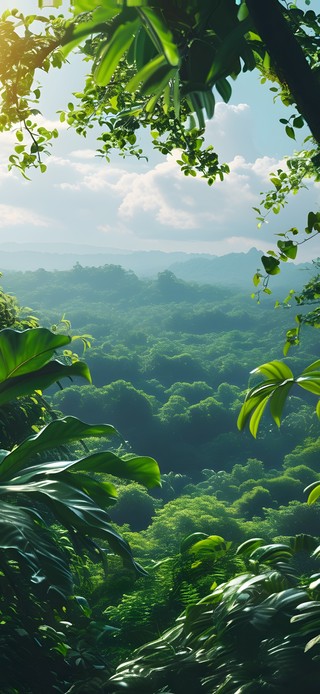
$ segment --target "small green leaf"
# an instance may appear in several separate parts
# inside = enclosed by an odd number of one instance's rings
[[[294,128],[298,128],[299,129],[303,127],[304,125],[304,120],[302,116],[298,116],[294,118],[293,123]]]
[[[279,249],[287,258],[294,259],[296,258],[298,247],[293,241],[289,240],[284,241],[280,240],[276,243]]]
[[[293,128],[289,125],[287,125],[285,129],[285,131],[288,137],[295,140],[295,133]]]
[[[276,258],[268,256],[262,256],[261,259],[262,263],[267,274],[272,275],[278,274],[280,271],[279,264],[280,266],[280,261]]]
[[[318,483],[310,493],[307,500],[308,505],[312,505],[313,504],[319,499],[320,495],[320,484]]]
[[[258,286],[260,283],[261,279],[261,275],[259,273],[255,273],[255,275],[253,277],[253,282],[254,286]]]
[[[239,8],[237,15],[239,21],[243,21],[249,14],[248,8],[246,4],[246,2],[242,1]]]

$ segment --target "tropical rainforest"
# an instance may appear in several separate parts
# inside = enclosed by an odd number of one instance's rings
[[[318,692],[320,671],[319,419],[320,369],[317,334],[319,323],[319,264],[300,292],[291,291],[274,306],[273,279],[284,263],[295,259],[301,244],[320,233],[320,212],[308,211],[304,230],[293,227],[277,236],[276,247],[261,257],[261,270],[253,270],[253,299],[234,288],[188,283],[167,270],[146,281],[118,266],[82,267],[79,263],[70,271],[5,273],[0,298],[0,585],[1,690],[4,694],[120,692],[219,694]],[[71,16],[46,14],[45,6],[59,8],[60,0],[41,0],[39,14],[26,17],[16,10],[5,12],[0,21],[1,130],[15,130],[16,141],[8,165],[29,177],[35,167],[45,173],[50,146],[59,133],[37,123],[42,91],[33,84],[35,70],[61,69],[75,48],[93,68],[83,90],[60,116],[82,136],[93,122],[100,128],[99,149],[107,161],[112,147],[139,158],[144,155],[136,139],[140,128],[148,129],[154,146],[165,154],[181,149],[180,167],[185,176],[203,175],[211,186],[230,171],[204,139],[205,119],[214,118],[215,91],[227,102],[232,92],[230,79],[242,79],[243,72],[256,70],[293,114],[282,120],[290,143],[304,124],[309,128],[304,151],[292,153],[284,167],[271,175],[270,188],[255,211],[260,225],[285,205],[289,195],[319,177],[319,18],[307,3],[287,3],[276,0],[236,2],[117,0],[74,0]]]

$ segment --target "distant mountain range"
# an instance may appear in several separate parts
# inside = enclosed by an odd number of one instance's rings
[[[77,263],[86,266],[98,267],[108,264],[120,265],[127,270],[131,270],[141,277],[154,277],[165,270],[173,272],[177,277],[186,281],[207,284],[235,286],[251,290],[251,279],[257,268],[261,268],[261,252],[254,248],[246,253],[230,253],[223,256],[216,256],[208,254],[195,254],[180,252],[144,251],[126,251],[95,246],[66,244],[62,253],[60,244],[13,244],[7,243],[0,245],[0,268],[1,272],[35,270],[42,268],[49,271],[56,270],[69,270]],[[297,265],[290,262],[282,265],[281,274],[272,279],[274,286],[298,289],[309,279],[313,266],[309,263]]]

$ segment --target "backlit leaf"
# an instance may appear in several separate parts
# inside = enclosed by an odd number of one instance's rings
[[[153,41],[158,49],[160,48],[171,66],[178,66],[180,59],[178,48],[173,40],[172,34],[159,14],[155,10],[150,7],[144,7],[138,9],[139,14],[148,30]]]
[[[131,22],[127,22],[118,26],[110,40],[107,41],[100,53],[98,65],[95,70],[94,75],[96,81],[99,86],[104,86],[109,83],[121,59],[130,46],[139,27],[139,21],[138,19]]]

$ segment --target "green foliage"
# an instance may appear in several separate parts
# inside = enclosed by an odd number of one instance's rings
[[[295,467],[304,464],[311,468],[313,470],[320,472],[319,465],[319,457],[320,439],[318,438],[314,440],[312,439],[307,439],[301,444],[296,447],[291,453],[286,455],[284,459],[284,466],[285,468],[293,466]]]
[[[253,436],[256,437],[258,430],[261,418],[267,404],[269,403],[272,417],[277,425],[280,426],[282,411],[291,388],[295,384],[308,391],[316,395],[320,396],[320,360],[308,365],[298,377],[294,377],[292,372],[286,364],[278,361],[274,361],[262,365],[253,370],[252,373],[260,373],[266,377],[266,380],[253,388],[248,392],[238,418],[238,428],[242,430],[250,418],[249,428]],[[318,406],[316,410],[318,412]]]
[[[272,89],[286,106],[296,103],[299,111],[282,120],[289,138],[295,138],[295,132],[306,120],[315,138],[319,142],[316,109],[319,89],[318,82],[317,38],[319,31],[319,18],[315,12],[298,10],[294,3],[284,7],[273,1],[267,15],[250,1],[239,4],[233,0],[208,10],[205,4],[191,0],[185,4],[160,2],[155,9],[147,0],[126,4],[104,0],[103,5],[81,2],[73,4],[73,22],[59,16],[24,16],[16,10],[4,12],[0,27],[0,37],[4,45],[4,67],[0,72],[3,113],[1,126],[5,131],[18,122],[17,143],[9,165],[19,167],[25,176],[28,168],[36,166],[45,171],[43,159],[57,133],[37,124],[36,119],[41,92],[39,87],[34,88],[34,72],[37,66],[47,71],[52,67],[61,67],[70,51],[79,48],[85,60],[92,62],[92,73],[87,80],[84,89],[76,94],[78,104],[69,101],[69,111],[61,113],[61,118],[83,135],[97,122],[102,130],[100,153],[108,159],[111,147],[116,147],[122,154],[127,152],[140,158],[144,155],[137,143],[136,131],[140,128],[150,128],[153,145],[165,155],[177,148],[183,150],[179,163],[184,174],[194,176],[199,172],[212,184],[218,176],[221,180],[229,170],[228,165],[220,165],[211,145],[204,146],[205,115],[210,120],[215,112],[215,90],[224,101],[228,102],[232,93],[231,81],[246,71],[258,70],[262,82],[273,81]],[[285,184],[281,170],[273,179],[276,191]],[[279,201],[271,199],[270,205],[276,213],[280,208]]]
[[[0,288],[0,329],[11,327],[15,324],[17,318],[18,310],[17,304],[15,298],[5,293]]]
[[[248,520],[254,516],[262,516],[264,507],[272,505],[272,496],[269,490],[260,485],[254,483],[254,488],[250,491],[244,492],[240,498],[234,503],[234,508],[237,513]]]
[[[178,619],[175,626],[162,634],[159,638],[137,650],[130,662],[120,664],[106,691],[115,692],[125,687],[128,691],[136,691],[140,688],[153,694],[164,691],[164,687],[173,692],[180,692],[182,687],[191,687],[194,692],[212,692],[222,688],[234,693],[240,689],[252,692],[269,687],[280,694],[285,689],[296,691],[301,687],[306,688],[308,692],[316,692],[319,669],[316,646],[319,627],[319,620],[317,608],[318,584],[311,575],[317,569],[316,538],[301,536],[293,539],[289,544],[263,546],[263,541],[255,539],[239,548],[239,552],[247,556],[248,567],[247,571],[221,584],[208,596],[186,610]],[[298,565],[300,554],[310,556],[308,571],[300,580]]]
[[[51,396],[51,404],[65,414],[72,412],[84,421],[113,422],[127,443],[126,450],[147,451],[157,459],[163,472],[176,471],[199,479],[201,468],[230,469],[235,464],[244,465],[247,458],[260,458],[267,467],[280,466],[284,455],[289,453],[305,435],[317,436],[317,422],[310,406],[295,398],[288,400],[280,433],[272,429],[272,440],[267,434],[271,424],[262,420],[258,443],[236,431],[235,425],[250,364],[261,363],[266,352],[275,358],[283,342],[277,328],[278,317],[270,305],[248,306],[248,296],[226,289],[185,283],[187,300],[168,301],[158,294],[158,280],[140,280],[134,275],[116,266],[105,266],[101,268],[78,267],[68,272],[45,272],[9,273],[4,279],[6,288],[25,296],[28,303],[37,307],[37,311],[48,324],[56,323],[64,311],[71,317],[76,334],[93,334],[93,347],[85,353],[94,384],[84,388],[64,382],[66,387]],[[290,358],[290,368],[298,374],[304,361],[317,359],[317,339],[306,327],[305,341],[297,354]],[[149,339],[132,343],[127,340],[138,324]],[[288,327],[292,321],[288,310],[284,315]]]
[[[10,452],[2,452],[0,480],[1,484],[1,493],[6,496],[21,494],[32,513],[33,499],[37,499],[51,510],[56,520],[67,528],[76,541],[78,547],[83,546],[93,554],[100,553],[101,559],[104,553],[92,538],[99,538],[107,540],[113,550],[121,555],[124,560],[139,570],[132,558],[128,545],[112,528],[109,522],[109,518],[104,509],[115,501],[116,491],[111,483],[100,483],[83,473],[108,473],[122,477],[135,479],[151,486],[160,482],[159,471],[153,459],[132,457],[121,459],[113,453],[105,452],[89,455],[79,460],[37,462],[37,455],[48,450],[88,436],[100,436],[107,438],[114,434],[114,429],[108,425],[87,425],[72,417],[54,420],[37,434],[28,438]]]
[[[89,381],[91,380],[89,370],[85,363],[77,361],[72,364],[67,364],[62,361],[52,359],[56,350],[70,343],[72,339],[70,336],[54,334],[45,328],[38,328],[30,329],[20,332],[8,328],[1,331],[0,336],[0,354],[1,358],[0,379],[0,405],[22,395],[28,395],[37,390],[41,390],[65,377],[79,376]]]
[[[110,514],[111,518],[119,525],[128,524],[132,531],[139,531],[148,527],[155,512],[155,506],[154,501],[151,496],[147,494],[142,488],[133,483],[125,486],[119,491],[116,505],[111,509]]]
[[[96,475],[101,473],[140,481],[149,486],[160,483],[159,468],[151,458],[128,456],[122,458],[111,452],[99,452],[74,460],[65,446],[76,440],[97,437],[107,440],[116,433],[111,425],[85,424],[72,416],[61,419],[55,419],[9,451],[1,449],[0,484],[1,508],[0,530],[1,598],[1,648],[4,666],[1,676],[5,691],[44,691],[44,670],[51,688],[63,691],[75,678],[74,668],[80,665],[85,669],[105,668],[105,660],[98,656],[97,638],[102,638],[105,627],[89,620],[90,608],[81,597],[76,597],[71,557],[83,553],[106,566],[107,549],[96,540],[107,541],[112,552],[118,553],[126,564],[136,571],[144,572],[134,560],[129,545],[112,526],[105,508],[114,502],[117,494],[113,484],[105,480],[98,481]],[[57,361],[50,361],[56,349],[70,342],[71,338],[38,328],[22,332],[5,329],[0,332],[0,351],[2,355],[2,401],[26,391],[26,377],[28,377],[28,393],[55,380],[54,376],[75,373],[91,378],[85,363],[76,369]],[[79,611],[75,610],[76,628],[73,632],[72,600],[77,601],[87,623],[82,634]],[[43,648],[36,674],[32,673],[23,660],[36,659],[37,648]],[[59,449],[68,455],[66,460],[49,459],[48,451]],[[64,542],[56,536],[51,526],[53,519],[65,533]],[[68,636],[65,628],[71,627]],[[19,655],[13,655],[15,647]],[[47,668],[51,671],[48,679]]]
[[[292,534],[297,533],[314,534],[319,526],[320,516],[320,511],[317,504],[311,506],[297,501],[290,501],[287,506],[283,506],[278,509],[270,508],[264,510],[265,519],[259,521],[256,519],[247,522],[245,528],[246,535],[251,535],[254,533],[258,535],[271,540],[276,537],[286,538]],[[306,494],[303,498],[306,499]]]
[[[229,512],[225,505],[208,494],[204,494],[194,497],[185,494],[180,497],[167,503],[163,508],[157,511],[152,524],[147,531],[149,539],[152,543],[154,550],[158,555],[167,556],[174,553],[178,550],[183,537],[199,531],[211,535],[215,533],[228,538],[233,541],[237,541],[241,535],[241,530],[237,522]]]

